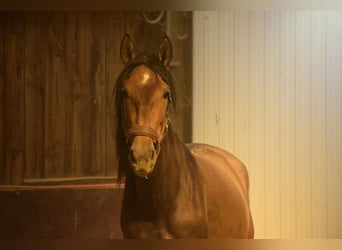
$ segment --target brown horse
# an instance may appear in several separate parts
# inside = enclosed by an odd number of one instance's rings
[[[172,57],[172,47],[169,39],[165,37],[161,44],[157,55],[143,53],[135,56],[133,43],[127,34],[121,42],[120,54],[125,67],[119,76],[114,90],[117,119],[117,146],[119,158],[119,180],[125,179],[125,186],[121,212],[121,225],[123,236],[127,238],[254,238],[253,224],[249,206],[249,184],[247,171],[243,163],[231,154],[219,148],[203,144],[194,144],[184,145],[173,130],[169,123],[171,112],[175,107],[175,91],[171,75],[167,69]]]

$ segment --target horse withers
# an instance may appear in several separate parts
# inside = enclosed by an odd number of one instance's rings
[[[157,54],[142,53],[136,56],[133,43],[127,34],[122,41],[120,51],[121,60],[126,65],[118,78],[114,92],[115,98],[117,121],[116,141],[119,160],[119,181],[125,181],[125,185],[121,211],[121,227],[124,238],[254,238],[254,229],[249,204],[249,183],[247,170],[241,161],[228,152],[216,147],[204,144],[185,144],[180,140],[170,124],[171,114],[175,107],[175,90],[172,77],[167,68],[172,58],[172,46],[170,41],[166,36],[162,41]]]

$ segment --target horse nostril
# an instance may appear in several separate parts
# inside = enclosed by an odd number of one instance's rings
[[[136,164],[137,163],[135,157],[134,158],[134,154],[133,150],[130,150],[129,153],[129,159],[131,163]]]
[[[129,139],[127,139],[127,142],[128,148],[131,148],[132,144],[132,141]]]
[[[159,142],[158,141],[154,141],[154,143],[153,141],[154,151],[157,151],[159,147]]]

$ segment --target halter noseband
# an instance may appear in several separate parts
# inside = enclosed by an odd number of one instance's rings
[[[152,139],[155,144],[156,142],[156,146],[158,147],[165,136],[167,132],[168,128],[169,118],[165,126],[164,130],[160,136],[158,135],[157,131],[152,128],[146,126],[138,125],[128,129],[128,130],[126,133],[126,138],[128,143],[136,136],[146,136]]]
[[[128,128],[127,135],[127,139],[130,140],[134,137],[137,136],[147,136],[156,141],[159,143],[161,140],[158,135],[156,131],[153,129],[149,127],[145,126],[138,125],[138,126],[133,127],[129,129]]]

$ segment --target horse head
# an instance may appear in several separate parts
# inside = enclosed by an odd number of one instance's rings
[[[143,63],[136,63],[122,80],[120,84],[121,106],[121,125],[125,135],[129,149],[129,161],[134,174],[145,178],[152,173],[160,152],[160,144],[167,132],[169,121],[169,106],[172,100],[170,86],[162,76],[151,67]],[[156,57],[158,61],[159,67],[167,67],[171,61],[172,53],[172,47],[169,39],[166,36],[161,43]],[[122,62],[127,66],[131,64],[135,58],[134,46],[129,36],[127,34],[122,41],[120,49],[120,54]],[[143,54],[140,57],[148,56]]]

